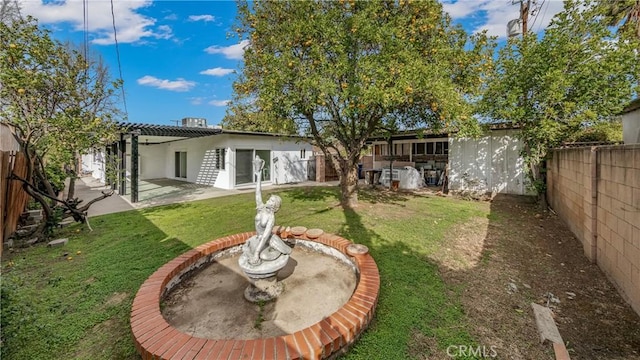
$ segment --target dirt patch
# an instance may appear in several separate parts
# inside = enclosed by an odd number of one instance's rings
[[[412,331],[410,340],[408,346],[408,353],[411,359],[423,360],[436,359],[448,359],[452,357],[447,355],[447,354],[439,348],[436,338],[424,335],[421,331]]]
[[[72,358],[77,359],[89,359],[94,358],[96,353],[97,354],[103,353],[107,349],[113,346],[114,342],[119,340],[119,336],[122,330],[127,328],[127,325],[122,320],[114,318],[110,318],[96,325],[86,333],[75,347],[76,351]],[[120,353],[117,358],[134,360],[140,357],[136,355],[126,357]]]
[[[478,219],[453,230],[444,249],[433,257],[440,265],[443,278],[455,289],[462,289],[459,297],[465,309],[472,333],[481,346],[495,346],[498,358],[513,359],[554,359],[550,346],[540,345],[530,302],[552,307],[558,327],[572,359],[625,359],[640,360],[640,318],[622,298],[597,266],[590,263],[583,253],[581,244],[558,217],[551,213],[538,211],[536,205],[510,199],[492,201],[489,219]]]
[[[124,293],[115,293],[109,297],[105,303],[104,304],[105,307],[108,307],[118,305],[124,301],[128,296],[128,293],[122,292]]]
[[[439,263],[442,271],[459,271],[469,269],[478,266],[481,259],[489,223],[488,218],[474,218],[469,222],[465,223],[457,227],[450,230],[445,237],[441,246],[429,257],[433,260]]]

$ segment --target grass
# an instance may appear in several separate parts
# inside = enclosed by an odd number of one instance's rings
[[[131,304],[138,289],[148,276],[169,260],[193,247],[225,235],[252,230],[255,207],[252,193],[103,216],[92,219],[93,233],[74,225],[59,235],[69,237],[69,243],[63,248],[36,247],[7,253],[3,260],[1,303],[2,319],[2,359],[47,359],[54,358],[107,359],[137,359],[128,323]],[[476,216],[486,217],[488,212],[486,204],[450,199],[363,190],[358,209],[344,209],[338,205],[338,188],[295,188],[278,193],[283,197],[283,207],[276,217],[279,224],[323,229],[368,246],[379,267],[381,276],[381,292],[375,319],[370,328],[344,358],[349,359],[390,359],[425,358],[432,351],[445,349],[450,345],[473,345],[473,340],[465,328],[465,317],[458,300],[459,291],[448,288],[438,275],[437,266],[427,257],[442,245],[447,230]]]

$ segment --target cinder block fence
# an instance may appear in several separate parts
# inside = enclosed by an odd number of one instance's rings
[[[547,164],[547,197],[551,206],[581,242],[586,256],[598,265],[614,284],[636,312],[640,315],[640,144],[557,149],[552,152],[552,157]]]

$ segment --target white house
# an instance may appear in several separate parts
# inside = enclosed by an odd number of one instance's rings
[[[470,191],[525,195],[532,194],[524,167],[524,161],[520,154],[522,143],[517,136],[518,129],[504,125],[491,126],[484,136],[476,139],[468,138],[458,138],[444,134],[425,134],[420,137],[414,132],[396,134],[392,139],[394,166],[400,168],[407,166],[414,167],[423,174],[426,185],[436,185],[447,165],[449,166],[449,189],[455,191],[472,190]],[[389,144],[387,140],[376,139],[372,140],[372,169],[381,169],[383,180],[385,177],[385,170],[389,165]],[[399,170],[400,186],[402,187],[402,170]]]
[[[624,144],[633,144],[640,143],[640,97],[631,102],[623,111],[621,115],[622,119],[623,127],[623,140]]]
[[[132,203],[137,201],[138,181],[143,180],[165,178],[178,180],[225,189],[233,189],[253,185],[252,162],[255,156],[260,156],[265,162],[262,177],[264,183],[281,184],[307,181],[307,164],[312,154],[312,148],[307,138],[264,133],[205,128],[140,124],[121,124],[123,129],[120,141],[108,146],[105,152],[99,151],[83,156],[83,170],[92,172],[93,176],[104,182],[109,182],[104,173],[110,165],[119,174],[117,183],[113,182],[112,186],[122,195],[130,193]]]

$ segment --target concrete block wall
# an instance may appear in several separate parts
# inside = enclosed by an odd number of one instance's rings
[[[636,311],[640,314],[640,145],[622,145],[587,148],[560,149],[553,151],[551,159],[548,163],[548,199],[551,206],[566,223],[583,245],[585,255],[598,264]]]

